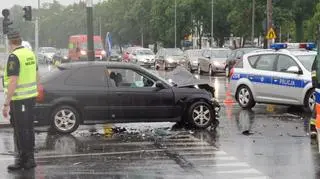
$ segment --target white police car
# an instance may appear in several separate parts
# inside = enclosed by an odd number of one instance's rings
[[[253,108],[256,103],[262,103],[279,104],[304,106],[308,111],[312,111],[314,107],[315,101],[314,89],[312,88],[311,75],[311,68],[317,53],[316,51],[311,51],[311,49],[315,48],[315,44],[309,43],[300,44],[298,49],[286,49],[289,45],[278,43],[270,45],[272,49],[257,50],[244,55],[242,60],[232,68],[230,80],[232,93],[241,107],[247,109]]]

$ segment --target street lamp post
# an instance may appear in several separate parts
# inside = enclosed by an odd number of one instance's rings
[[[177,1],[175,0],[175,49],[177,45]]]
[[[211,47],[213,47],[213,39],[214,41],[213,34],[213,8],[214,10],[213,0],[212,0],[211,5]]]
[[[86,8],[87,10],[87,56],[89,61],[94,61],[94,52],[93,35],[93,4],[92,0],[87,0]]]

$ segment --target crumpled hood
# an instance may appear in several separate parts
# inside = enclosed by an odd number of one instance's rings
[[[207,81],[205,80],[200,80],[193,76],[193,74],[191,73],[186,69],[182,67],[178,66],[173,71],[169,72],[165,75],[165,79],[169,80],[169,79],[171,80],[179,86],[177,87],[185,87],[195,85],[200,85],[202,84],[209,85]]]

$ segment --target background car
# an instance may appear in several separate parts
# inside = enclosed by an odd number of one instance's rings
[[[182,50],[178,48],[161,48],[157,53],[155,59],[155,69],[162,69],[167,70],[170,68],[172,69],[178,66],[179,65],[183,65],[181,66],[187,67],[187,60]]]
[[[225,72],[226,66],[226,61],[231,51],[230,49],[222,48],[213,48],[211,49],[204,49],[203,52],[202,57],[198,58],[199,65],[198,66],[198,74],[202,74],[202,72],[207,72],[211,76],[218,72]]]
[[[57,49],[53,47],[40,47],[38,50],[38,61],[41,63],[52,63],[53,56],[57,51]]]
[[[216,122],[216,102],[211,94],[204,90],[190,87],[179,87],[173,86],[165,80],[160,77],[137,65],[124,63],[96,62],[80,62],[78,63],[66,63],[59,66],[53,71],[42,77],[38,89],[39,93],[35,110],[36,121],[41,125],[51,125],[53,129],[61,133],[70,133],[76,130],[80,124],[90,124],[122,122],[157,122],[166,121],[186,123],[197,128],[206,128]]]
[[[123,62],[130,62],[134,63],[137,62],[133,60],[134,58],[134,57],[132,53],[137,49],[139,49],[143,47],[135,46],[133,47],[128,47],[125,51],[124,49],[123,58]]]
[[[229,77],[230,75],[230,71],[234,66],[236,63],[240,61],[243,56],[243,55],[256,50],[259,50],[259,48],[253,47],[249,47],[247,48],[241,48],[233,50],[232,51],[228,57],[226,63],[226,77]]]
[[[118,62],[122,61],[122,57],[120,51],[116,49],[112,49],[111,52],[111,54],[108,58],[109,61],[118,61]]]
[[[146,67],[150,67],[149,68],[154,65],[155,59],[155,55],[151,49],[145,48],[139,48],[135,50],[134,50],[132,54],[133,58],[133,59],[138,65]]]
[[[53,61],[52,59],[53,64],[56,64],[56,62],[62,63],[66,63],[70,61],[70,59],[68,57],[69,50],[67,49],[59,49],[61,50],[57,50],[59,51],[53,55]]]
[[[198,64],[198,58],[202,56],[202,50],[200,49],[192,49],[184,51],[184,55],[186,56],[188,64],[187,65],[187,69],[192,73],[196,70],[197,70],[199,62]]]

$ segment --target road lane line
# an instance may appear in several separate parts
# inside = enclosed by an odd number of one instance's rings
[[[251,168],[249,169],[241,169],[237,170],[223,171],[217,171],[214,173],[221,174],[236,174],[234,173],[241,174],[262,174],[261,172],[255,169]]]
[[[250,167],[250,165],[244,162],[233,162],[235,163],[230,163],[214,164],[204,165],[200,165],[200,167]]]
[[[188,160],[195,161],[226,161],[224,160],[231,161],[236,161],[237,159],[235,157],[231,156],[220,156],[218,157],[209,157],[193,158],[187,158],[189,157],[185,158]]]

